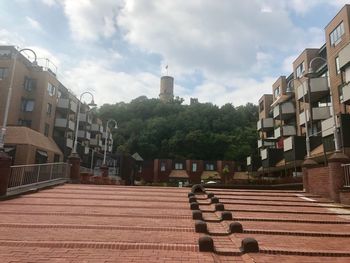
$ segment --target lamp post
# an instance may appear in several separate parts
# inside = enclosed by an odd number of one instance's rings
[[[94,98],[93,94],[87,91],[81,94],[80,97],[78,104],[78,110],[76,124],[75,138],[74,141],[73,150],[72,154],[77,154],[77,142],[79,126],[80,113],[81,103],[83,95],[88,94],[90,95],[92,99],[90,103],[88,105],[92,107],[95,107],[96,105],[94,102]]]
[[[14,54],[12,70],[11,75],[10,83],[8,91],[5,109],[3,123],[0,133],[0,152],[4,151],[5,138],[7,127],[7,123],[9,110],[12,94],[13,84],[14,80],[14,76],[16,67],[17,55],[24,51],[29,51],[33,53],[34,55],[34,61],[32,62],[32,66],[36,66],[37,64],[37,56],[35,52],[31,49],[27,48],[23,48]]]
[[[301,84],[302,88],[303,96],[304,112],[305,124],[305,130],[306,142],[306,146],[307,158],[310,158],[311,154],[310,145],[310,140],[308,128],[308,124],[306,111],[305,104],[306,104],[305,97],[304,85],[300,80],[299,78],[295,79],[291,79],[287,84],[287,88],[286,93],[290,93],[292,92],[292,88],[290,87],[290,83],[293,81],[297,81]]]
[[[330,94],[332,98],[332,102],[333,120],[334,124],[333,125],[333,131],[334,139],[335,151],[338,152],[340,151],[339,141],[338,136],[337,129],[338,125],[337,124],[337,120],[334,105],[334,101],[333,99],[334,97],[331,90],[330,89]],[[307,72],[304,76],[309,78],[310,79],[311,79],[313,74],[315,73],[312,66],[312,63],[318,59],[324,61],[327,65],[327,61],[325,58],[321,57],[317,56],[319,57],[315,57],[310,61],[309,65],[308,74]]]
[[[106,128],[106,137],[105,142],[104,153],[103,166],[106,166],[106,153],[107,149],[108,137],[109,137],[108,135],[109,131],[108,133],[109,127],[109,123],[112,122],[114,123],[114,128],[117,128],[117,123],[114,119],[110,119],[107,121]]]

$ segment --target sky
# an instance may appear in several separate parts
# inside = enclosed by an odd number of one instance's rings
[[[183,98],[187,104],[191,98],[198,98],[200,102],[210,102],[219,106],[229,103],[238,106],[251,102],[257,104],[258,99],[264,94],[271,93],[273,83],[282,75],[288,76],[292,71],[292,63],[305,48],[320,48],[325,42],[324,28],[337,13],[348,1],[338,0],[156,0],[0,0],[0,45],[14,45],[20,48],[32,48],[37,54],[41,65],[48,66],[57,72],[58,79],[78,96],[85,91],[92,92],[98,105],[106,103],[128,102],[140,96],[155,98],[159,96],[160,77],[168,73],[175,78],[174,95]],[[45,57],[53,63],[47,64]],[[168,64],[168,72],[164,69]]]

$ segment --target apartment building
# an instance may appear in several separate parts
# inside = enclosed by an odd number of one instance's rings
[[[63,154],[57,146],[52,137],[55,120],[55,114],[57,103],[57,87],[59,83],[54,73],[47,68],[41,67],[30,61],[21,53],[12,46],[0,46],[0,113],[0,122],[3,123],[4,113],[12,75],[13,72],[12,96],[10,102],[7,124],[9,128],[5,137],[6,149],[13,158],[15,163],[21,164],[26,163],[51,162],[63,160]],[[14,56],[16,59],[15,71],[13,74]],[[20,130],[14,127],[21,126]]]
[[[325,28],[326,42],[321,48],[307,48],[299,55],[293,63],[293,71],[288,77],[280,76],[272,86],[272,94],[264,94],[259,101],[259,119],[257,123],[259,156],[253,154],[247,157],[248,172],[255,172],[260,175],[279,176],[301,175],[301,164],[306,157],[312,159],[319,164],[326,164],[330,155],[337,149],[349,155],[350,151],[350,84],[350,5],[345,5]]]
[[[156,160],[143,162],[141,168],[138,172],[137,179],[142,179],[146,182],[160,182],[179,183],[179,182],[192,184],[211,181],[220,182],[224,182],[229,178],[233,178],[236,167],[234,161],[224,161],[220,160],[216,161],[192,160],[183,160],[161,159],[154,159]]]
[[[32,62],[12,46],[0,46],[0,123],[3,122],[7,96],[9,91],[14,62],[16,56],[16,64],[13,79],[12,91],[7,124],[8,128],[5,139],[5,149],[13,159],[13,164],[27,164],[66,161],[72,152],[75,134],[78,130],[78,138],[77,151],[82,160],[82,164],[87,167],[91,167],[91,163],[95,164],[99,160],[103,159],[103,150],[104,142],[101,137],[105,132],[101,121],[96,116],[95,112],[82,102],[58,80],[53,70],[38,65],[36,61]],[[107,152],[112,152],[111,142],[113,137],[109,134]],[[79,105],[80,103],[79,124],[76,128]]]

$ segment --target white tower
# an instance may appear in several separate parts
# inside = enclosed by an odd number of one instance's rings
[[[162,76],[160,82],[160,91],[159,98],[161,101],[168,102],[173,100],[174,96],[174,78],[170,76]]]

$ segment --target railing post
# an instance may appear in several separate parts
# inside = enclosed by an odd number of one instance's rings
[[[5,196],[7,192],[8,185],[11,173],[11,162],[12,160],[10,156],[3,152],[0,152],[0,196]]]
[[[50,173],[49,181],[50,180],[52,179],[53,167],[55,164],[51,164]]]
[[[71,165],[70,170],[70,178],[73,184],[74,183],[79,183],[80,181],[80,163],[81,161],[79,155],[74,153],[70,156],[69,157],[69,164]]]
[[[36,182],[38,183],[39,182],[40,172],[40,166],[41,168],[40,164],[38,167],[37,178]]]
[[[329,173],[329,192],[331,199],[335,201],[335,202],[339,202],[340,200],[340,190],[343,188],[345,180],[345,176],[344,169],[341,164],[349,163],[350,160],[349,157],[344,154],[340,152],[336,152],[330,157],[328,161]]]

